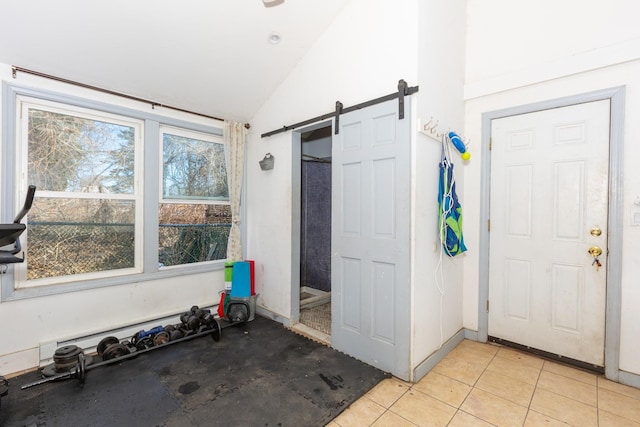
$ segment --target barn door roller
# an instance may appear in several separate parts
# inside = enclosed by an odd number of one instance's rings
[[[402,78],[398,83],[398,108],[399,114],[398,116],[399,120],[405,119],[404,118],[404,98],[407,93],[407,89],[408,89],[406,81],[405,82]]]

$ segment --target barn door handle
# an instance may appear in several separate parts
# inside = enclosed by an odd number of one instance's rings
[[[588,253],[593,257],[598,257],[602,254],[602,250],[600,247],[596,246],[593,246],[588,249]]]

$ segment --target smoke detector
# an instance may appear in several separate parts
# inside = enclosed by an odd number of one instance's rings
[[[276,32],[271,32],[268,38],[269,43],[273,44],[277,44],[280,43],[281,39],[281,38],[280,34]]]

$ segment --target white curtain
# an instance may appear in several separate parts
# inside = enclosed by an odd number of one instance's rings
[[[241,222],[240,211],[240,200],[242,188],[246,130],[243,123],[235,122],[225,122],[224,137],[225,149],[227,164],[227,171],[230,202],[232,217],[232,224],[229,235],[227,250],[227,258],[230,260],[242,260],[242,245],[240,227]]]

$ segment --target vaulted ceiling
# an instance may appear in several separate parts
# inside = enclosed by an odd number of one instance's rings
[[[286,0],[277,6],[265,7],[262,0],[98,0],[87,1],[66,0],[0,0],[0,63],[21,67],[173,106],[227,119],[248,121],[321,35],[349,0]],[[270,37],[275,32],[282,38],[278,44],[271,43]]]

